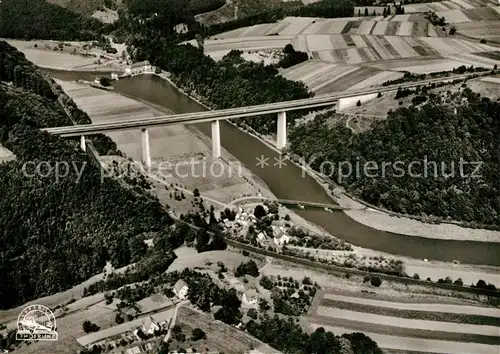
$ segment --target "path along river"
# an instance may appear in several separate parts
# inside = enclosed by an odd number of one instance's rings
[[[316,210],[297,210],[296,212],[306,219],[324,228],[330,233],[358,246],[395,254],[421,259],[425,258],[434,260],[447,261],[457,260],[464,263],[500,266],[500,243],[444,240],[402,235],[377,230],[363,225],[353,220],[342,212],[331,212]],[[273,166],[274,158],[279,154],[263,143],[223,120],[220,125],[221,133],[221,140],[223,147],[255,174],[262,179],[276,196],[282,199],[299,200],[323,203],[333,203],[323,188],[312,178],[303,174],[301,168],[290,163],[280,168]],[[207,110],[203,106],[181,93],[166,81],[154,75],[143,75],[114,82],[115,92],[160,106],[179,114]],[[52,71],[50,73],[54,78],[67,81],[82,79],[91,81],[95,79],[95,74],[91,73]],[[262,168],[256,166],[256,157],[269,156],[270,167]],[[210,125],[205,123],[195,125],[202,133],[210,137],[211,133]]]

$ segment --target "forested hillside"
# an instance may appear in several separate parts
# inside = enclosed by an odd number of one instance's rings
[[[422,107],[401,108],[389,115],[387,120],[376,123],[372,130],[356,135],[344,126],[328,127],[325,123],[326,116],[316,118],[313,122],[299,126],[292,131],[289,139],[291,151],[305,157],[306,161],[311,161],[314,168],[320,171],[322,162],[333,163],[334,168],[339,166],[339,162],[348,161],[354,169],[358,160],[361,167],[368,161],[374,161],[379,166],[375,176],[371,177],[363,172],[339,179],[338,168],[331,173],[328,164],[323,164],[322,170],[347,188],[350,192],[368,202],[396,212],[418,215],[431,215],[469,222],[473,225],[483,224],[493,228],[500,228],[500,103],[484,98],[466,89],[450,98],[456,105],[442,104],[435,95]],[[460,158],[467,163],[460,173]],[[381,167],[384,162],[388,163],[383,176]],[[424,159],[438,165],[428,164],[425,168]],[[344,175],[348,175],[347,166],[343,171]],[[414,162],[410,175],[409,165]],[[402,176],[399,167],[405,170]],[[474,172],[477,165],[481,168]],[[457,114],[453,113],[456,106]]]
[[[57,95],[53,93],[38,70],[6,43],[0,42],[2,57],[0,75],[0,143],[14,152],[18,160],[0,164],[0,245],[0,308],[8,308],[41,296],[61,291],[99,272],[108,260],[116,266],[123,266],[144,254],[143,233],[164,230],[173,222],[159,203],[146,195],[122,188],[117,181],[107,178],[101,179],[100,170],[94,166],[88,156],[79,149],[77,142],[58,138],[42,132],[36,128],[68,124],[68,119],[56,101]],[[46,164],[39,174],[35,169],[41,161],[47,161],[53,167],[56,162],[67,162],[72,166],[67,177],[57,179]],[[13,81],[9,86],[5,81]]]
[[[97,38],[102,30],[102,24],[97,20],[88,18],[56,5],[48,3],[44,0],[2,0],[0,3],[0,37],[8,38],[29,39],[74,40],[91,40]]]

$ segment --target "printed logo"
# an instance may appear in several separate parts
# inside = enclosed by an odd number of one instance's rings
[[[58,334],[56,331],[56,321],[53,312],[48,308],[42,305],[31,305],[23,309],[18,318],[17,323],[17,328],[16,339],[24,341],[29,340],[58,340]]]

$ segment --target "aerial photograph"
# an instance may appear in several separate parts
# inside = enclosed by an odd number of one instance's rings
[[[171,354],[500,354],[500,5],[500,0],[0,0],[0,354]]]

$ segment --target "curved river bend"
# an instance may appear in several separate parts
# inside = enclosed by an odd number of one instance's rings
[[[317,210],[295,210],[304,218],[322,227],[332,234],[358,246],[420,259],[424,258],[443,261],[457,260],[463,263],[479,264],[500,266],[500,243],[493,243],[431,239],[397,234],[376,230],[356,222],[342,212],[331,213]],[[263,155],[273,160],[278,154],[261,142],[223,120],[220,125],[221,133],[221,140],[223,147],[255,174],[263,180],[278,198],[325,203],[333,202],[323,188],[312,178],[307,175],[303,177],[302,169],[290,163],[281,168],[272,166],[261,168],[256,166],[256,157]],[[143,75],[114,82],[115,92],[160,106],[179,114],[207,110],[203,106],[181,93],[166,81],[153,75]],[[95,77],[94,73],[64,72],[48,70],[54,78],[70,81],[80,79],[92,81]],[[202,133],[210,137],[211,133],[210,125],[204,123],[195,125]]]

